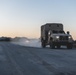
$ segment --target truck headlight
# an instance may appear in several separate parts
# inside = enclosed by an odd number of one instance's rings
[[[67,37],[70,39],[71,39],[71,36]]]
[[[56,36],[57,39],[59,39],[59,36]]]

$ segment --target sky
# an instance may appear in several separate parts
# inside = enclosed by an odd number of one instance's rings
[[[0,0],[0,36],[17,37],[15,36],[22,37],[37,38],[41,37],[40,36],[40,29],[41,25],[45,24],[46,23],[62,23],[64,26],[65,33],[66,31],[70,31],[70,33],[75,40],[76,38],[76,32],[75,34],[76,30],[76,0]]]

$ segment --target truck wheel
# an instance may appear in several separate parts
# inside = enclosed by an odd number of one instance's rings
[[[60,47],[60,45],[57,45],[58,50]]]
[[[73,48],[73,44],[68,44],[67,47],[67,49],[72,49]]]
[[[42,42],[42,47],[45,48],[46,47],[45,42]]]
[[[51,42],[50,48],[53,49],[55,48],[55,45],[52,43]]]

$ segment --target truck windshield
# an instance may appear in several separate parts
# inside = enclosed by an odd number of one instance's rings
[[[65,35],[65,32],[63,31],[59,31],[59,33],[64,33]]]
[[[52,33],[57,33],[55,34],[60,33],[66,34],[65,33],[64,31],[57,31],[53,30]]]
[[[54,33],[58,33],[58,31],[53,30],[52,32]]]

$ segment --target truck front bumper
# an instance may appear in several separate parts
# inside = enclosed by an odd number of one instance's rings
[[[65,41],[53,41],[53,44],[56,45],[64,45],[73,44],[73,42]]]

